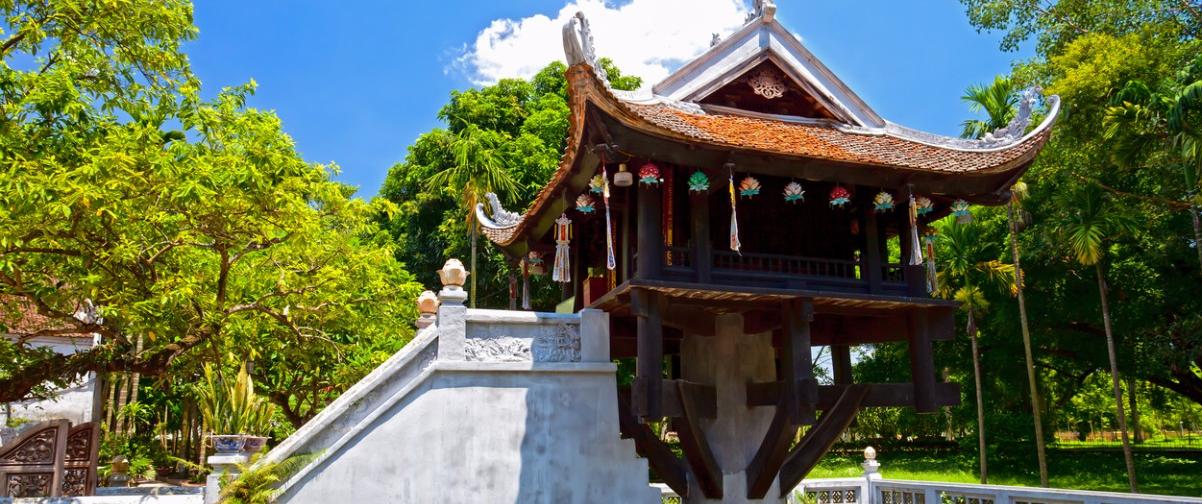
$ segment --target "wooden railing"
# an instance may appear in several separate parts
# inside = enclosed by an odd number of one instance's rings
[[[860,263],[856,261],[756,253],[738,253],[727,251],[714,251],[714,268],[719,269],[772,273],[795,276],[829,277],[847,279],[860,279]]]

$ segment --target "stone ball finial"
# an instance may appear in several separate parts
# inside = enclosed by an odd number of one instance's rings
[[[420,314],[435,314],[438,308],[439,302],[437,297],[433,291],[427,290],[419,295],[417,299],[417,306]]]
[[[441,281],[444,287],[461,288],[465,282],[469,273],[458,259],[452,258],[447,260],[442,269],[438,270]]]
[[[864,457],[866,461],[874,461],[877,455],[876,451],[873,447],[869,446],[864,449]]]

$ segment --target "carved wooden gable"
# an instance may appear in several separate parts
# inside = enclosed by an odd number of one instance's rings
[[[801,117],[805,118],[838,120],[836,114],[816,98],[812,92],[796,79],[788,74],[770,60],[766,60],[730,79],[727,83],[698,101],[703,104],[720,106],[760,113]]]

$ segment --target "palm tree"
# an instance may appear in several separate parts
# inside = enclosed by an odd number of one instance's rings
[[[466,221],[471,240],[470,281],[470,307],[476,307],[477,296],[476,289],[478,275],[477,266],[477,246],[479,230],[479,224],[476,219],[475,207],[488,192],[511,194],[516,191],[517,185],[503,165],[494,139],[489,138],[486,132],[473,124],[468,124],[455,136],[450,148],[453,155],[453,165],[439,172],[429,179],[428,186],[432,188],[451,187],[462,192],[461,201],[466,214]]]
[[[943,268],[939,273],[937,296],[957,300],[967,317],[966,331],[970,337],[973,363],[978,426],[980,477],[982,485],[988,481],[983,398],[977,329],[977,320],[986,314],[990,305],[985,294],[986,288],[1012,294],[1014,287],[1014,267],[996,259],[998,253],[995,244],[984,238],[981,225],[971,223],[962,225],[953,224],[945,226],[940,237],[941,245],[939,255]]]
[[[1026,195],[1027,185],[1020,181],[1012,187],[1008,210],[1011,252],[1016,276],[1015,284],[1019,308],[1034,425],[1038,464],[1041,486],[1049,486],[1045,444],[1042,426],[1039,397],[1026,307],[1018,241],[1018,226],[1015,217],[1016,207],[1021,207],[1021,201]],[[1017,87],[1012,80],[1004,76],[998,76],[991,85],[970,85],[961,99],[969,103],[970,112],[986,114],[987,120],[971,119],[964,122],[963,136],[969,138],[979,138],[992,131],[1005,127],[1017,112],[1018,96]]]
[[[1117,143],[1116,153],[1120,160],[1129,164],[1147,147],[1166,144],[1180,165],[1183,172],[1194,234],[1194,247],[1198,256],[1199,268],[1202,273],[1202,221],[1199,216],[1200,206],[1198,175],[1202,168],[1202,78],[1197,78],[1202,72],[1202,57],[1192,65],[1183,71],[1178,81],[1166,91],[1154,91],[1142,81],[1130,81],[1116,95],[1113,104],[1108,108],[1104,121],[1104,137]]]
[[[1115,210],[1113,206],[1107,204],[1107,195],[1094,185],[1087,185],[1067,195],[1059,206],[1066,210],[1066,215],[1058,227],[1057,232],[1068,244],[1069,250],[1081,265],[1094,267],[1099,291],[1116,410],[1122,441],[1130,488],[1133,493],[1138,490],[1131,447],[1128,437],[1127,424],[1122,397],[1107,291],[1103,264],[1106,251],[1106,241],[1120,234],[1134,230],[1137,223],[1128,215]]]

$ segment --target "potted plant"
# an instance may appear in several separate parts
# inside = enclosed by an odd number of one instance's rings
[[[199,394],[199,404],[202,416],[215,449],[219,453],[233,453],[240,452],[255,453],[262,449],[267,439],[266,435],[270,432],[272,419],[275,413],[275,406],[266,399],[255,394],[252,380],[244,363],[232,383],[221,376],[208,365],[204,366],[204,375]]]

